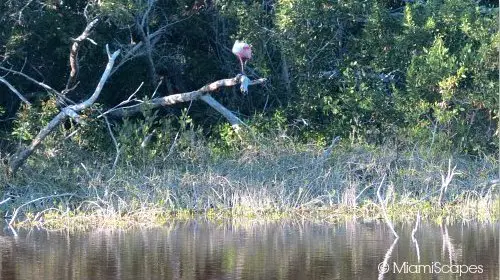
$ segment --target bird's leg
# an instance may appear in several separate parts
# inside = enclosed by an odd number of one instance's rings
[[[239,55],[238,57],[240,62],[241,68],[241,74],[245,75],[243,74],[245,74],[244,71],[244,64],[243,60]]]
[[[243,68],[244,67],[245,68],[247,63],[249,59],[245,59],[244,64]]]

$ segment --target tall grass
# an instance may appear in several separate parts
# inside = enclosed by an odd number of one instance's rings
[[[2,177],[4,198],[13,198],[0,206],[8,220],[17,208],[16,224],[64,226],[82,224],[137,224],[150,225],[160,223],[166,219],[188,217],[199,214],[215,218],[268,218],[299,217],[335,221],[347,215],[368,218],[381,218],[376,192],[382,182],[381,192],[390,216],[397,219],[413,219],[419,210],[424,218],[440,219],[447,218],[494,220],[499,217],[497,171],[498,161],[492,157],[473,157],[443,152],[429,151],[429,147],[416,145],[396,148],[390,144],[375,146],[338,142],[327,149],[314,144],[304,144],[282,135],[270,137],[259,136],[245,137],[222,153],[191,132],[164,146],[166,153],[153,155],[147,150],[137,147],[134,155],[120,158],[117,166],[113,168],[114,155],[110,153],[104,156],[68,144],[55,154],[40,150],[15,178]],[[442,176],[446,176],[450,166],[455,168],[455,173],[442,196],[442,206],[439,199],[443,185]],[[185,139],[189,144],[184,144],[178,139]]]

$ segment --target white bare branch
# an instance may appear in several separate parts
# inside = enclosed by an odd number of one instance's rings
[[[448,187],[450,184],[454,176],[457,175],[462,174],[459,172],[455,172],[456,168],[456,164],[452,169],[451,166],[451,159],[449,159],[448,163],[448,167],[446,175],[443,173],[441,173],[442,184],[441,186],[440,193],[438,201],[438,206],[442,206],[444,202],[443,199]]]
[[[399,238],[399,236],[396,232],[393,225],[388,216],[387,213],[385,200],[382,199],[380,192],[382,186],[385,180],[386,175],[384,175],[380,184],[377,190],[377,195],[384,218],[387,224],[396,238]]]
[[[31,104],[19,91],[6,80],[2,77],[0,77],[0,82],[4,83],[7,87],[19,97],[22,101],[28,105],[32,105]]]
[[[100,94],[109,75],[116,59],[121,51],[117,50],[112,54],[97,86],[93,94],[86,100],[78,104],[65,107],[38,133],[29,146],[13,154],[9,161],[9,173],[14,174],[17,170],[26,160],[46,137],[61,123],[69,117],[73,117],[76,120],[80,119],[76,113],[90,107],[96,100]],[[109,53],[109,48],[107,46],[108,51]]]
[[[211,98],[201,98],[204,94],[216,91],[222,87],[231,87],[240,84],[247,77],[240,74],[233,78],[219,80],[212,83],[208,84],[197,90],[189,92],[181,93],[153,99],[127,108],[122,107],[117,109],[110,113],[111,116],[120,118],[132,115],[137,113],[144,109],[152,109],[156,108],[194,100],[201,99],[211,106],[216,105],[213,108],[220,112],[225,116],[229,116],[229,113],[232,114],[229,110],[223,112],[219,111],[222,105],[214,103]],[[254,81],[249,81],[247,85],[255,85],[264,83],[267,80],[264,78],[253,80]],[[234,117],[227,118],[233,124],[242,124],[235,115]]]
[[[61,93],[44,83],[42,82],[40,82],[29,76],[19,71],[17,71],[7,68],[0,66],[0,70],[1,70],[12,73],[12,74],[19,75],[34,83],[43,88],[57,95],[61,95]]]

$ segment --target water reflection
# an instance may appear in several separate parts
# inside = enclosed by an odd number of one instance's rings
[[[487,224],[471,223],[443,226],[422,222],[412,238],[413,224],[399,224],[394,226],[400,237],[397,241],[383,222],[349,222],[335,225],[292,222],[260,223],[210,223],[202,221],[174,222],[162,229],[108,230],[95,230],[88,232],[53,232],[37,230],[19,232],[17,236],[0,236],[1,268],[0,279],[377,279],[456,279],[457,274],[395,274],[390,271],[386,274],[379,274],[378,265],[386,258],[388,264],[430,264],[434,262],[448,264],[483,265],[483,273],[462,275],[462,279],[498,279],[499,224]]]

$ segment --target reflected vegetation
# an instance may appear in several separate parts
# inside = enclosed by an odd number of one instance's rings
[[[0,279],[378,279],[456,279],[457,275],[445,274],[395,274],[390,271],[385,274],[379,274],[378,265],[385,260],[392,267],[392,263],[427,264],[434,262],[450,264],[483,265],[484,273],[463,275],[461,279],[498,279],[499,224],[468,223],[448,225],[439,225],[422,222],[414,233],[415,224],[396,224],[395,229],[401,237],[396,240],[387,225],[380,221],[364,222],[353,221],[340,224],[314,224],[306,222],[242,223],[213,223],[197,220],[185,222],[174,222],[162,228],[151,229],[111,230],[98,229],[87,232],[51,232],[43,230],[22,231],[11,237],[6,229],[0,239],[1,266]]]

